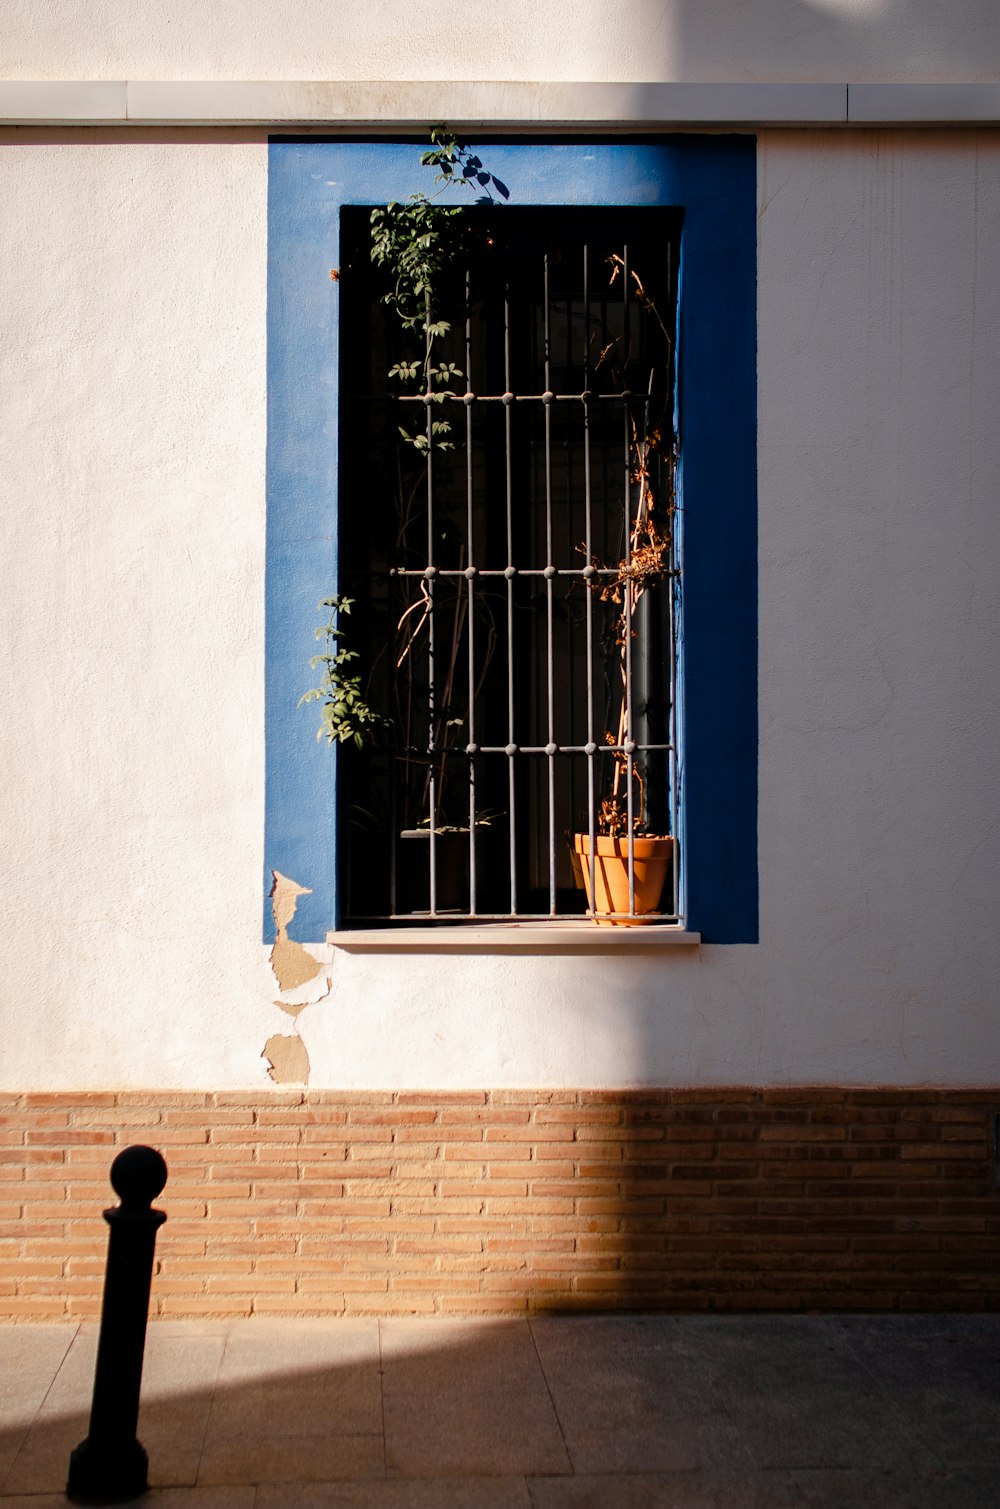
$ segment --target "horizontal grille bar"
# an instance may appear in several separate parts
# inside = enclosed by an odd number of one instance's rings
[[[594,926],[585,914],[566,912],[474,912],[426,911],[422,913],[388,913],[388,921],[438,921],[443,923],[476,921],[485,923],[536,922],[570,922],[590,927]],[[666,924],[679,922],[677,911],[671,913],[661,912],[642,913],[643,920]],[[601,911],[601,921],[635,922],[636,913],[608,913]],[[361,923],[383,923],[387,920],[385,914],[352,914],[352,920]]]
[[[634,743],[626,745],[606,743],[579,745],[568,745],[553,743],[540,746],[510,745],[502,746],[473,745],[464,747],[456,746],[430,745],[425,748],[414,746],[399,746],[400,752],[417,756],[431,754],[465,755],[492,754],[507,755],[510,759],[519,754],[536,754],[552,756],[562,753],[576,753],[590,756],[600,753],[638,754],[645,752],[670,752],[675,747],[668,743]]]
[[[464,568],[442,568],[438,567],[412,568],[392,567],[389,576],[430,579],[437,578],[463,578],[470,581],[480,577],[496,577],[510,580],[516,577],[541,577],[548,579],[555,577],[577,578],[590,581],[596,576],[627,580],[633,572],[616,567],[605,567],[559,568],[552,566],[532,568],[510,566],[505,568],[484,568],[471,566]],[[658,573],[663,579],[680,576],[678,570],[662,570]],[[638,577],[642,573],[637,570],[634,574]],[[372,573],[374,577],[383,573]]]
[[[570,402],[574,403],[609,402],[626,403],[634,401],[645,403],[670,401],[671,395],[666,393],[630,390],[610,393],[595,393],[589,390],[579,393],[557,393],[548,391],[534,394],[516,394],[512,392],[501,394],[477,394],[470,392],[455,392],[450,389],[416,394],[393,394],[391,401],[429,405],[447,400],[468,405],[476,403],[500,403],[505,405],[535,402],[545,404]]]

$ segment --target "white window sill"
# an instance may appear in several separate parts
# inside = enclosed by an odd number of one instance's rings
[[[327,934],[327,943],[353,953],[562,954],[645,952],[700,945],[701,935],[670,923],[629,926],[598,925],[583,919],[579,922],[544,922],[447,925],[432,927],[383,928],[333,931]]]

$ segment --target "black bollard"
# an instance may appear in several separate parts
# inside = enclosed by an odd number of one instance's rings
[[[163,1211],[150,1209],[151,1202],[165,1186],[168,1167],[159,1152],[143,1145],[124,1149],[111,1165],[110,1180],[122,1203],[103,1212],[110,1229],[101,1321],[88,1437],[71,1452],[66,1496],[81,1502],[116,1502],[137,1496],[147,1489],[148,1457],[136,1435],[152,1269],[157,1229],[167,1218]]]

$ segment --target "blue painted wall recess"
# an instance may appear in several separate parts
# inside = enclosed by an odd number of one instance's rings
[[[755,943],[758,938],[757,789],[756,145],[752,136],[678,136],[653,143],[487,143],[481,155],[511,190],[511,203],[546,206],[674,206],[683,210],[678,384],[681,445],[682,592],[681,597],[682,829],[688,925],[713,944]],[[337,571],[339,354],[338,285],[328,275],[338,264],[341,207],[382,204],[428,188],[418,144],[285,138],[269,144],[269,179],[265,891],[273,868],[313,888],[299,900],[297,931],[303,939],[320,940],[337,921],[334,755],[314,739],[315,709],[297,706],[308,680],[318,602],[332,590]],[[270,907],[265,904],[265,938],[273,937]]]

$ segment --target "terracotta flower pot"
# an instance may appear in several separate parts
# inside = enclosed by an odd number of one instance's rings
[[[597,923],[628,926],[658,921],[656,914],[672,863],[674,839],[667,836],[636,835],[633,839],[634,875],[634,916],[629,917],[629,845],[627,837],[596,836],[595,876],[595,897],[591,897],[590,833],[575,833],[574,850],[579,860],[591,915]],[[623,916],[609,916],[614,913],[627,914]]]

